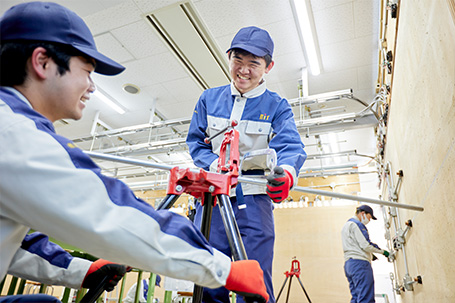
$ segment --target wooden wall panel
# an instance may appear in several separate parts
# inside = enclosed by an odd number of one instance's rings
[[[349,302],[350,298],[348,283],[344,274],[344,263],[341,239],[341,229],[345,222],[354,214],[356,206],[338,206],[334,207],[313,207],[289,209],[278,209],[274,210],[276,234],[275,252],[273,270],[273,280],[276,297],[285,279],[285,272],[290,270],[293,256],[300,260],[301,270],[300,278],[312,302],[323,302],[340,303]],[[294,303],[308,302],[296,278],[294,277],[291,285],[290,298],[289,302]],[[288,282],[278,302],[285,302]]]
[[[454,232],[455,198],[455,27],[447,1],[400,1],[400,9],[394,68],[385,160],[391,162],[393,169],[392,175],[401,168],[405,174],[399,194],[399,201],[425,207],[425,212],[400,210],[401,222],[413,219],[413,227],[407,238],[406,249],[409,273],[413,277],[421,275],[423,279],[423,285],[415,285],[414,291],[406,291],[400,295],[402,303],[433,302],[455,302],[455,289],[453,285],[455,278],[455,262],[453,256],[455,249]],[[401,280],[406,272],[403,256],[400,251],[397,260],[399,277]]]

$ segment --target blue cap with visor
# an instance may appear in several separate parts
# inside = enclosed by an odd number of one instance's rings
[[[235,48],[243,49],[258,57],[264,57],[265,55],[269,55],[273,58],[274,43],[268,32],[260,28],[253,26],[245,27],[239,30],[233,39],[230,47],[227,52]]]
[[[0,38],[2,42],[9,41],[31,40],[36,41],[54,42],[72,46],[84,54],[94,59],[96,63],[95,72],[106,75],[117,75],[126,68],[102,54],[98,52],[92,34],[82,18],[72,11],[58,4],[50,2],[28,2],[14,6],[4,13],[0,20]]]
[[[373,211],[373,210],[370,206],[366,205],[362,205],[357,208],[357,209],[361,211],[364,211],[366,213],[370,213],[372,217],[373,220],[377,220],[378,219],[374,216]]]

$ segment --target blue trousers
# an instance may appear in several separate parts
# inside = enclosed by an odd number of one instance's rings
[[[372,268],[370,262],[363,260],[350,259],[346,261],[344,266],[345,274],[348,280],[351,294],[352,297],[350,303],[375,303],[374,294],[374,278]]]
[[[253,259],[258,261],[264,273],[264,280],[270,297],[269,302],[271,303],[275,302],[272,283],[272,272],[273,252],[275,236],[273,209],[272,203],[270,199],[267,195],[245,195],[244,200],[246,207],[239,209],[236,198],[231,198],[232,207],[234,212],[248,259]],[[219,208],[218,204],[213,208],[212,221],[209,241],[211,245],[228,256],[232,256]],[[212,303],[216,302],[221,303],[229,303],[229,292],[225,287],[214,289],[205,288],[203,294],[203,302]],[[195,224],[200,227],[202,216],[202,208],[199,203],[196,208]],[[245,302],[238,295],[237,302]]]
[[[12,296],[0,297],[0,302],[3,303],[14,303],[18,302],[23,303],[60,303],[62,302],[55,297],[49,295],[41,294],[33,294],[31,295],[16,295]]]

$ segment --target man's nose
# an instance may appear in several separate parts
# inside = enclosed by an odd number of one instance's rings
[[[89,77],[89,78],[90,85],[88,90],[91,94],[92,93],[96,90],[96,86],[91,77]]]
[[[240,66],[240,72],[244,74],[245,74],[249,73],[249,69],[247,65],[244,65]]]

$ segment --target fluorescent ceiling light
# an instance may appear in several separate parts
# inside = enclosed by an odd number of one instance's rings
[[[319,75],[321,71],[318,50],[318,45],[317,43],[313,17],[309,0],[290,0],[293,4],[294,15],[297,21],[297,27],[301,37],[303,40],[303,44],[308,62],[312,75]]]
[[[146,15],[146,19],[159,36],[184,67],[197,84],[203,89],[220,86],[230,83],[230,74],[225,52],[221,51],[219,47],[191,1],[181,1],[176,4],[170,5]]]
[[[120,106],[116,103],[110,98],[103,93],[98,89],[96,89],[93,94],[96,97],[105,103],[113,109],[120,114],[124,114],[126,111]]]

